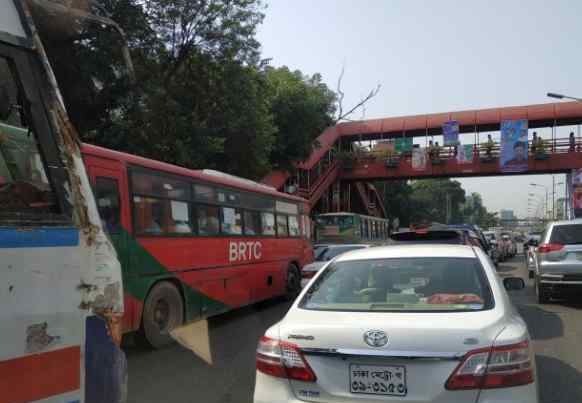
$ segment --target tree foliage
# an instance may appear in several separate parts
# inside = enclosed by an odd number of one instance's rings
[[[321,75],[306,76],[297,70],[292,72],[286,67],[280,68],[267,68],[266,76],[272,91],[271,110],[277,130],[274,146],[271,155],[271,161],[274,167],[282,169],[291,169],[293,162],[304,160],[311,154],[315,140],[325,128],[333,124],[333,116],[335,112],[335,93],[329,89],[322,79]]]
[[[446,223],[462,222],[461,206],[465,199],[465,192],[458,181],[447,179],[431,179],[427,180],[417,180],[412,183],[412,193],[411,202],[414,207],[413,216],[416,222],[424,221]]]
[[[126,34],[135,70],[135,82],[128,80],[120,54],[121,38],[112,30],[104,30],[102,26],[86,25],[78,39],[48,41],[46,47],[70,115],[84,141],[192,168],[212,168],[255,179],[260,178],[273,167],[290,169],[293,162],[304,160],[310,154],[313,141],[325,127],[333,122],[335,95],[323,82],[319,74],[309,76],[285,68],[272,68],[260,59],[260,45],[256,38],[256,31],[265,16],[263,0],[101,0],[101,10],[122,27]]]
[[[385,207],[391,220],[398,218],[402,227],[420,223],[467,223],[476,224],[483,228],[488,228],[497,224],[497,214],[489,212],[483,204],[481,195],[475,192],[467,195],[459,182],[451,179],[429,179],[425,180],[405,181],[388,181],[375,183],[383,196]]]

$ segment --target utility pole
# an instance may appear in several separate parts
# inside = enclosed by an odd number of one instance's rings
[[[552,221],[556,219],[556,181],[554,175],[552,175]]]

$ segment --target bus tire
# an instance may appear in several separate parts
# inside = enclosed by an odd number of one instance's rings
[[[181,293],[173,283],[167,281],[163,281],[154,285],[147,297],[143,307],[141,325],[138,331],[136,341],[141,345],[149,348],[158,349],[165,347],[173,343],[174,341],[170,334],[171,330],[181,325],[184,321],[184,305]]]
[[[299,268],[294,264],[290,264],[287,269],[286,286],[286,295],[289,300],[295,298],[301,289],[301,276]]]

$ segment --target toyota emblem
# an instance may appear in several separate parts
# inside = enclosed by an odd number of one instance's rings
[[[365,332],[363,338],[366,343],[367,344],[372,347],[376,347],[376,348],[385,346],[388,342],[388,338],[387,334],[383,331],[379,330],[370,330]]]

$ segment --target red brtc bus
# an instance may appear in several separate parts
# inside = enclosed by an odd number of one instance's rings
[[[170,343],[169,330],[185,322],[207,317],[232,309],[288,293],[294,293],[300,288],[300,268],[313,259],[310,237],[309,207],[304,199],[281,193],[270,187],[215,171],[190,170],[164,163],[91,145],[83,145],[83,156],[94,190],[99,212],[117,251],[123,270],[125,294],[124,331],[137,331],[138,339],[156,348]]]

